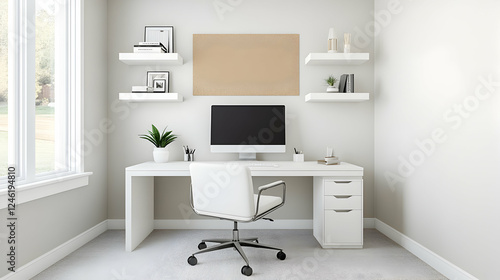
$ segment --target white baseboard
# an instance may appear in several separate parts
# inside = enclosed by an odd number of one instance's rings
[[[108,221],[104,221],[89,229],[68,241],[28,263],[17,269],[15,273],[12,272],[4,276],[2,279],[14,280],[21,279],[19,280],[30,279],[41,272],[54,264],[87,243],[106,231],[108,228]]]
[[[449,279],[466,280],[477,280],[477,278],[471,275],[455,265],[440,256],[403,234],[378,219],[374,219],[376,229],[413,254]]]

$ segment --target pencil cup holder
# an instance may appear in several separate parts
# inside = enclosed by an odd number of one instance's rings
[[[293,161],[296,162],[304,162],[304,154],[293,154]]]

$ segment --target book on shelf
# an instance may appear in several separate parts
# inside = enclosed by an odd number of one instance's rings
[[[167,51],[166,50],[159,47],[134,47],[134,53],[167,53]]]
[[[164,45],[160,42],[139,42],[138,44],[142,46],[163,46],[164,48]]]
[[[168,49],[160,42],[139,42],[139,44],[135,45],[134,46],[134,53],[168,53]]]
[[[132,93],[151,93],[153,92],[153,88],[148,86],[132,86]]]

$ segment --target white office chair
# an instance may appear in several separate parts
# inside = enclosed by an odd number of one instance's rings
[[[238,222],[251,222],[262,218],[270,220],[264,216],[282,206],[285,201],[286,185],[282,180],[258,187],[258,195],[254,194],[251,174],[249,168],[235,163],[222,164],[202,163],[192,163],[190,167],[191,181],[191,205],[195,213],[199,215],[214,217],[233,221],[234,225],[232,239],[204,239],[197,247],[201,250],[191,255],[188,259],[188,263],[193,266],[197,264],[197,259],[194,255],[229,248],[235,248],[247,264],[240,269],[243,275],[250,276],[253,271],[241,246],[278,250],[277,258],[284,261],[286,254],[279,248],[258,243],[257,238],[239,239]],[[265,191],[280,186],[282,190],[282,197],[261,195]],[[206,242],[221,243],[207,248]]]

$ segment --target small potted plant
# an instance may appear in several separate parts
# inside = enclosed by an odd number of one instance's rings
[[[324,81],[326,82],[328,86],[327,88],[327,92],[338,92],[338,88],[335,87],[336,81],[337,83],[337,78],[336,78],[332,75],[331,75]]]
[[[152,130],[147,132],[149,134],[143,134],[139,135],[140,138],[145,139],[152,143],[155,147],[153,153],[154,161],[159,163],[168,162],[169,156],[169,152],[166,148],[166,146],[173,142],[177,137],[176,135],[172,134],[172,131],[166,131],[166,126],[161,135],[157,128],[152,124]]]

